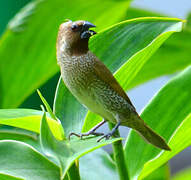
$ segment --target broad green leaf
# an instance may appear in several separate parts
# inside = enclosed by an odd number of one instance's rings
[[[68,135],[72,132],[80,132],[83,124],[83,119],[85,118],[87,111],[87,109],[80,104],[70,92],[66,87],[63,82],[62,78],[60,77],[57,87],[54,101],[54,105],[53,110],[55,114],[62,123],[63,129],[64,127],[65,136],[68,137]]]
[[[7,29],[0,41],[0,75],[1,79],[0,84],[1,89],[0,90],[1,98],[0,105],[4,108],[14,108],[22,103],[25,98],[51,77],[58,71],[58,67],[56,63],[56,57],[55,57],[57,33],[59,25],[67,18],[69,19],[76,20],[82,19],[87,20],[97,25],[100,30],[112,24],[120,19],[124,14],[129,5],[129,1],[93,0],[84,2],[83,0],[75,0],[71,1],[65,0],[45,0],[47,1],[39,0],[35,0],[30,3],[17,14],[9,24]],[[14,55],[11,53],[14,49]]]
[[[160,76],[174,73],[178,71],[182,70],[191,64],[191,56],[189,52],[191,51],[190,40],[191,42],[191,32],[186,29],[181,32],[182,33],[177,33],[170,37],[159,49],[143,67],[139,73],[138,73],[135,81],[133,81],[129,87],[130,88],[134,87],[139,84],[143,83],[154,78],[156,78]]]
[[[170,140],[169,144],[170,148],[171,146],[172,152],[163,151],[160,155],[157,156],[157,158],[150,161],[145,164],[143,169],[140,175],[140,178],[146,176],[156,169],[169,160],[174,156],[186,148],[191,145],[191,113],[180,125],[175,132]]]
[[[133,56],[140,51],[152,43],[153,40],[162,34],[166,32],[177,32],[181,31],[182,27],[182,20],[173,18],[148,17],[150,18],[140,18],[128,20],[122,22],[110,27],[105,30],[101,32],[97,36],[93,36],[90,40],[90,49],[109,67],[112,72],[115,72],[122,65]],[[101,45],[102,48],[100,48],[100,43]],[[117,49],[116,51],[116,47],[118,47]]]
[[[41,127],[40,140],[41,148],[44,154],[50,158],[48,159],[50,159],[54,162],[59,166],[59,164],[62,168],[62,165],[59,158],[54,150],[55,147],[54,146],[55,142],[57,142],[49,129],[48,123],[46,121],[46,115],[44,111],[43,116],[41,122]],[[77,175],[74,172],[76,171],[70,173],[70,170],[76,168],[74,164],[69,168],[69,169],[67,174],[65,175],[64,179],[67,179],[70,174],[72,173],[73,176]],[[78,172],[78,176],[73,178],[74,179],[79,179],[79,174]],[[69,179],[71,179],[70,177]]]
[[[39,143],[37,137],[38,136],[30,135],[25,133],[17,132],[19,131],[9,130],[1,130],[0,133],[0,140],[14,140],[23,142],[32,146],[36,149],[40,150],[39,147]]]
[[[100,142],[96,142],[100,137],[91,138],[91,137],[80,139],[75,137],[70,140],[71,141],[67,140],[60,141],[55,139],[50,130],[48,126],[45,114],[43,115],[41,126],[41,144],[45,155],[52,160],[53,157],[57,164],[60,163],[61,171],[61,178],[65,178],[63,177],[65,176],[67,171],[77,158],[78,159],[87,153],[106,145],[107,145],[121,139],[122,138],[115,138],[108,140],[104,140]]]
[[[56,141],[54,137],[49,129],[49,127],[46,121],[47,121],[46,118],[46,113],[44,112],[42,117],[40,131],[40,142],[41,148],[44,154],[47,156],[58,165],[59,165],[59,160],[56,155],[54,151],[53,152],[54,146],[54,141]],[[62,149],[58,149],[61,151],[62,151]]]
[[[60,159],[62,163],[63,169],[62,168],[63,176],[64,176],[67,170],[74,161],[74,160],[79,158],[92,151],[99,148],[112,143],[116,141],[120,140],[120,138],[116,138],[108,140],[104,140],[98,143],[97,140],[101,137],[94,137],[90,138],[84,138],[84,140],[81,140],[78,138],[73,139],[69,144],[68,141],[62,143],[60,148],[64,149],[64,151],[60,152],[58,152],[58,148],[54,150],[60,155]],[[66,147],[69,146],[68,148]]]
[[[40,97],[42,101],[46,108],[46,109],[50,115],[52,119],[56,120],[58,124],[61,124],[59,125],[60,129],[59,132],[63,133],[62,134],[62,139],[66,138],[65,137],[64,133],[64,129],[62,127],[60,120],[58,119],[57,118],[53,112],[50,106],[46,100],[42,95],[40,91],[38,90],[37,89],[38,94]]]
[[[184,121],[185,118],[190,114],[191,110],[191,101],[188,100],[191,98],[191,85],[191,66],[183,72],[178,75],[165,85],[151,101],[146,107],[141,115],[142,119],[153,129],[161,135],[168,141],[171,137],[174,133],[174,135],[170,141],[170,146],[172,150],[169,154],[166,151],[168,158],[160,162],[160,165],[164,164],[171,157],[189,145],[191,140],[187,134],[182,134],[181,126],[184,126],[184,130],[185,132],[189,131],[190,125],[188,119]],[[142,170],[145,164],[150,160],[154,158],[158,161],[157,158],[161,159],[159,153],[162,153],[162,151],[143,141],[142,138],[133,131],[131,131],[126,143],[125,148],[126,160],[130,175],[132,179],[136,179],[140,173],[146,174],[146,171]],[[181,140],[185,144],[181,146],[177,145],[177,142],[181,142]],[[152,167],[155,167],[153,163]]]
[[[0,179],[3,180],[22,180],[24,179],[14,177],[9,175],[1,174],[0,175]]]
[[[136,76],[147,61],[151,56],[160,46],[172,33],[181,31],[182,25],[182,21],[178,19],[168,18],[139,18],[131,20],[125,21],[112,27],[100,33],[95,42],[100,40],[98,39],[104,39],[107,43],[97,52],[98,56],[103,50],[104,52],[100,58],[105,60],[106,63],[115,62],[110,66],[112,70],[122,65],[120,69],[119,68],[115,74],[115,76],[125,90],[136,80]],[[101,118],[92,113],[88,113],[86,117],[85,123],[83,127],[83,131],[86,131],[90,129],[96,124],[101,121]],[[111,54],[113,58],[112,58],[106,54]],[[116,50],[116,46],[119,48]],[[119,61],[114,61],[116,59]],[[91,120],[94,119],[94,121]]]
[[[190,19],[188,15],[186,26],[185,24],[183,31],[182,32],[173,34],[158,50],[150,59],[150,60],[145,63],[143,67],[137,75],[135,80],[131,82],[131,83],[128,88],[129,89],[154,78],[164,75],[173,73],[181,70],[185,68],[189,65],[191,64],[191,55],[190,53],[191,47],[190,43],[191,39],[191,32],[189,27],[191,23],[191,17]],[[141,9],[129,8],[127,13],[127,17],[128,19],[140,17],[151,16],[151,17],[156,16],[166,16],[163,14],[161,14],[143,10]]]
[[[119,179],[116,167],[114,162],[108,154],[104,150],[100,149],[98,149],[80,158],[79,163],[80,161],[79,168],[80,166],[80,171],[81,179],[84,180],[96,180],[100,179],[109,180],[117,180]]]
[[[44,157],[30,146],[24,143],[18,141],[8,140],[2,140],[4,141],[0,141],[0,161],[1,159],[0,168],[0,173],[9,175],[24,179],[31,180],[37,179],[40,180],[58,180],[60,176],[59,168],[48,160],[48,159]]]
[[[0,109],[0,124],[7,125],[15,127],[21,128],[38,133],[40,132],[40,123],[42,116],[42,111],[40,111],[29,109]],[[52,131],[55,137],[59,139],[63,139],[63,135],[62,128],[60,123],[50,118],[50,116],[48,116],[48,121],[50,125]]]
[[[172,177],[172,180],[190,180],[191,178],[191,168],[190,167],[185,169],[184,169],[177,173]]]
[[[157,169],[148,176],[142,179],[145,180],[170,180],[170,170],[168,164],[166,164]]]

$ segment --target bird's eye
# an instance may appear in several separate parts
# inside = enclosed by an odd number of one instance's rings
[[[78,26],[75,24],[74,23],[71,27],[71,29],[74,30],[72,31],[77,30]]]

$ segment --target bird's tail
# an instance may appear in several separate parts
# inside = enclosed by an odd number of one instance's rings
[[[142,127],[137,129],[136,127],[136,130],[138,133],[139,134],[149,143],[159,148],[170,151],[171,150],[170,148],[162,137],[155,132],[149,127],[144,123],[144,126],[140,126]]]

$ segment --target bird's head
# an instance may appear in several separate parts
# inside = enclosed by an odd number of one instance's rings
[[[88,41],[91,36],[95,34],[96,34],[96,32],[92,30],[90,30],[88,29],[96,26],[91,23],[90,22],[81,20],[73,22],[70,19],[69,21],[62,24],[60,26],[58,34],[57,45],[57,52],[64,53],[68,53],[71,55],[80,55],[87,52],[88,50]]]

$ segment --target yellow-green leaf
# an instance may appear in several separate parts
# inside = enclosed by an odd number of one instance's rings
[[[32,131],[38,133],[40,133],[40,123],[42,116],[42,111],[40,111],[29,109],[0,109],[0,124],[7,125],[24,129]],[[47,118],[51,129],[55,137],[59,139],[63,139],[63,133],[61,124],[50,117],[50,115],[49,114]]]

